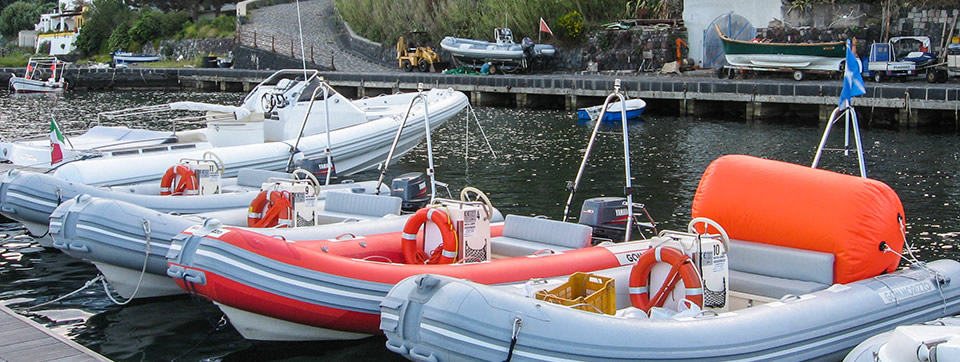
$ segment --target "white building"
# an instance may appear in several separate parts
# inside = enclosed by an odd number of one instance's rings
[[[59,55],[71,53],[74,48],[73,44],[79,31],[83,24],[82,12],[84,5],[84,0],[58,0],[58,7],[55,12],[41,15],[40,21],[35,25],[36,41],[34,45],[37,53],[44,42],[50,42],[50,55]]]
[[[746,18],[754,28],[765,27],[772,21],[776,19],[782,19],[781,10],[782,0],[684,0],[683,20],[688,32],[689,57],[694,59],[696,65],[703,66],[703,60],[704,33],[718,17],[732,13]]]

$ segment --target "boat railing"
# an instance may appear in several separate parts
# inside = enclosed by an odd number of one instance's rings
[[[320,91],[323,90],[323,98],[325,117],[326,146],[324,151],[327,159],[327,167],[325,181],[324,185],[329,185],[334,167],[332,157],[332,151],[329,107],[328,103],[330,94],[336,91],[321,77],[318,84],[314,89],[310,98],[307,110],[304,114],[298,136],[294,145],[290,150],[286,168],[288,173],[293,171],[294,155],[299,152],[298,147],[301,140],[304,134],[305,128],[315,102]],[[314,71],[314,75],[308,79],[312,81],[318,72]],[[305,75],[307,70],[301,70]]]
[[[857,116],[855,109],[851,106],[842,108],[838,107],[834,109],[827,123],[814,157],[811,167],[817,168],[824,151],[842,151],[846,157],[851,151],[856,153],[858,157],[858,164],[861,177],[867,177]],[[844,120],[844,148],[825,148],[832,126],[841,120]],[[855,149],[850,149],[850,141],[851,129],[855,145]]]
[[[304,75],[305,81],[308,83],[319,77],[319,71],[315,69],[283,69],[274,73],[255,86],[244,98],[244,103],[246,103],[250,98],[257,94],[259,89],[264,86],[275,86],[283,79],[295,79]]]
[[[402,119],[385,161],[380,168],[380,173],[378,179],[375,193],[379,195],[381,187],[391,161],[393,157],[403,131],[415,105],[419,100],[423,105],[426,143],[426,147],[428,155],[428,167],[426,171],[431,183],[431,193],[430,198],[431,202],[436,199],[436,190],[438,185],[443,183],[436,181],[432,145],[430,126],[430,114],[427,106],[428,102],[426,94],[423,91],[423,83],[418,83],[417,94],[411,99],[405,115]],[[443,184],[445,188],[447,184]]]
[[[625,103],[627,99],[621,91],[621,83],[620,79],[616,79],[614,83],[614,90],[606,97],[593,130],[575,179],[573,182],[568,182],[568,188],[570,192],[563,211],[563,216],[561,221],[566,222],[568,218],[570,207],[574,197],[576,190],[579,186],[599,130],[612,99],[618,99],[622,106],[620,109],[622,120],[627,120]],[[634,222],[634,206],[632,194],[631,167],[629,145],[628,122],[622,121],[622,126],[625,181],[624,194],[626,198],[625,204],[627,211],[627,215],[625,229],[624,241],[631,241],[631,234]]]

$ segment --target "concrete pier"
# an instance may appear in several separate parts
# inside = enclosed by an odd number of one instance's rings
[[[322,72],[322,77],[347,96],[368,97],[380,94],[415,90],[420,82],[429,87],[450,87],[468,94],[473,105],[544,108],[574,110],[580,107],[600,104],[613,88],[614,80],[620,77],[625,94],[632,98],[643,98],[652,112],[666,111],[681,115],[706,116],[736,114],[747,120],[775,119],[788,116],[794,121],[824,121],[837,102],[843,84],[835,80],[745,79],[730,80],[704,76],[625,75],[537,74],[482,76],[476,75],[446,75],[438,73],[366,73]],[[77,89],[123,89],[134,88],[199,89],[213,91],[248,91],[274,71],[267,70],[213,69],[191,68],[163,69],[134,67],[125,69],[70,69],[67,76]],[[921,81],[903,83],[867,83],[865,95],[853,99],[860,113],[868,109],[872,114],[888,116],[890,124],[901,127],[916,127],[931,121],[957,123],[957,111],[960,107],[960,88],[954,83],[932,84]],[[22,69],[0,67],[0,82],[12,72],[22,73]]]

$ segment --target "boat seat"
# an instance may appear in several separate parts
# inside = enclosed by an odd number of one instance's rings
[[[493,254],[511,257],[516,256],[530,255],[544,249],[556,251],[563,251],[583,248],[590,245],[592,234],[592,227],[585,225],[525,216],[507,215],[505,219],[502,236],[491,238],[491,250]]]
[[[271,178],[277,178],[288,179],[292,177],[291,175],[283,172],[249,168],[238,169],[237,181],[237,185],[240,186],[250,187],[259,189],[265,181]]]
[[[354,193],[347,191],[327,191],[325,200],[321,217],[326,218],[361,219],[367,219],[378,218],[390,215],[399,215],[401,209],[402,199],[395,196],[381,196],[369,194]]]
[[[730,274],[730,290],[774,298],[779,298],[787,294],[801,295],[826,288],[833,284],[835,256],[831,253],[799,249],[753,242],[731,239],[728,255]]]

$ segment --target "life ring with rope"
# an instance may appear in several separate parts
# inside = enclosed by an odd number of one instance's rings
[[[293,208],[290,200],[291,196],[288,191],[263,190],[253,199],[248,210],[248,226],[262,228],[277,227],[294,227],[292,218]]]
[[[178,164],[167,169],[162,178],[160,186],[161,195],[199,195],[199,182],[196,175],[192,169],[182,164]]]
[[[403,229],[402,238],[402,252],[406,264],[450,264],[457,260],[458,248],[457,234],[449,217],[444,211],[438,208],[422,208],[407,220]],[[417,247],[417,235],[419,231],[426,223],[427,219],[438,225],[441,233],[441,244],[428,255]]]
[[[671,294],[679,278],[683,280],[685,291],[685,298],[701,307],[703,306],[703,291],[702,282],[691,258],[679,250],[674,248],[661,246],[644,252],[632,268],[629,279],[629,289],[631,302],[634,307],[641,309],[648,313],[652,307],[662,307],[668,295]],[[650,298],[649,286],[650,278],[650,273],[653,267],[660,262],[666,263],[672,266],[663,284],[654,297]]]

